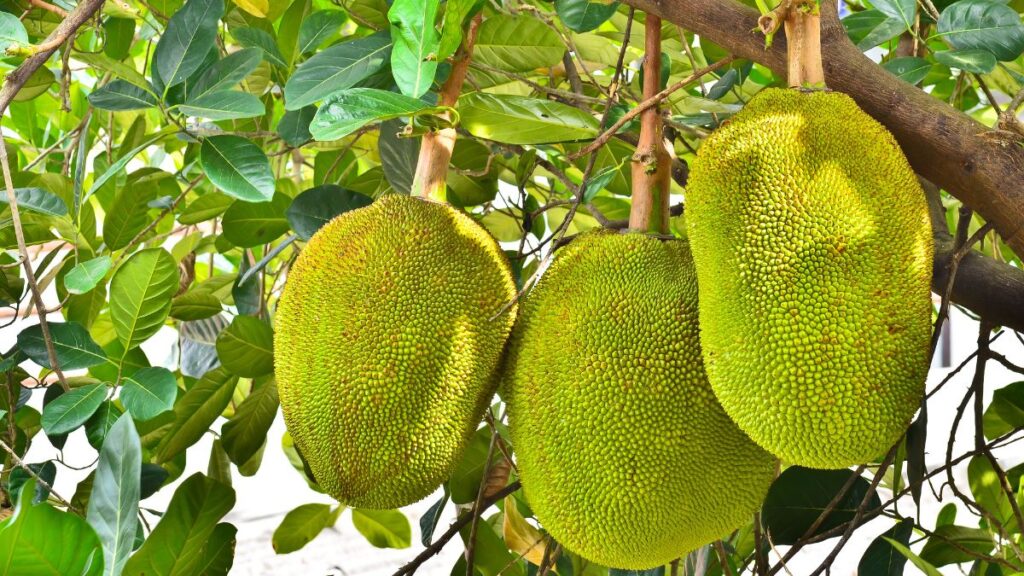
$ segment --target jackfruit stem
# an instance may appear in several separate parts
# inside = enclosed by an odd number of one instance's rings
[[[787,79],[789,87],[802,88],[825,88],[825,82],[821,55],[820,32],[820,15],[817,0],[785,0],[786,9],[784,23],[787,42]]]
[[[643,111],[640,116],[641,128],[636,151],[632,158],[632,190],[629,229],[664,236],[669,230],[669,192],[671,172],[671,157],[663,137],[663,125],[659,107],[656,103]],[[644,101],[653,98],[659,93],[661,72],[661,19],[648,13],[645,22],[645,51],[643,89]]]
[[[446,177],[457,135],[455,127],[428,132],[423,135],[415,173],[411,189],[411,194],[441,202],[447,202]],[[479,12],[471,21],[461,46],[453,61],[451,72],[441,88],[438,98],[438,106],[454,107],[458,100],[469,65],[482,16]],[[444,111],[441,115],[450,120],[450,114]]]

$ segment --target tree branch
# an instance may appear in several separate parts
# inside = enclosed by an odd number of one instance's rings
[[[4,113],[14,97],[33,73],[45,63],[57,48],[61,44],[69,38],[95,13],[100,9],[105,0],[83,0],[75,8],[54,30],[46,40],[38,46],[39,50],[27,59],[17,68],[5,77],[3,86],[0,90],[0,116]]]
[[[1024,255],[1024,185],[1024,147],[928,94],[902,81],[870,60],[848,39],[838,17],[836,2],[823,2],[821,8],[821,40],[826,82],[831,88],[849,94],[869,114],[885,125],[896,138],[916,171],[950,192],[994,224],[995,228],[1018,255]],[[763,36],[751,32],[757,26],[758,12],[733,0],[626,0],[628,4],[686,28],[719,45],[737,57],[751,59],[782,73],[786,70],[786,41],[777,37],[771,48],[765,49]]]

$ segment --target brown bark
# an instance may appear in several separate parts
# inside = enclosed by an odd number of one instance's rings
[[[669,231],[669,193],[671,173],[671,160],[663,138],[662,129],[663,124],[659,108],[656,103],[643,110],[640,116],[641,126],[639,140],[636,151],[632,158],[632,190],[629,229],[662,235]],[[659,93],[661,70],[661,19],[648,13],[645,23],[645,48],[643,96],[646,101],[652,99]]]
[[[790,87],[800,87],[824,84],[824,73],[822,67],[820,39],[820,18],[815,0],[787,3],[789,8],[785,20],[785,31],[787,39],[787,58],[788,62],[787,81]]]
[[[821,42],[826,82],[831,89],[847,93],[868,113],[885,125],[896,138],[916,171],[947,190],[988,220],[1018,255],[1024,255],[1024,147],[988,128],[956,109],[895,77],[867,58],[848,38],[839,20],[835,2],[823,2],[821,8]],[[765,49],[763,35],[751,32],[757,25],[758,13],[734,0],[626,0],[630,5],[673,22],[722,46],[735,56],[757,61],[780,73],[786,70],[786,41],[777,37],[771,48]]]
[[[440,130],[429,132],[423,135],[412,187],[412,194],[444,202],[446,198],[446,184],[447,172],[457,135],[455,128],[445,128]],[[454,60],[451,72],[441,88],[438,99],[438,105],[452,107],[457,103],[471,58],[478,28],[482,18],[480,13],[472,19],[461,47]],[[445,118],[450,119],[448,113],[444,113]]]

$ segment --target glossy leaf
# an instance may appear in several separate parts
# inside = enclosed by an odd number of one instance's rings
[[[890,540],[895,541],[907,547],[915,525],[911,518],[904,518],[891,528],[874,539],[864,553],[858,565],[857,574],[877,576],[903,576],[907,557],[891,545]]]
[[[9,48],[17,46],[26,46],[30,43],[27,31],[21,21],[16,15],[9,12],[0,12],[0,52],[4,52]]]
[[[273,369],[273,331],[266,323],[252,316],[236,316],[228,328],[221,333],[216,344],[218,356],[225,368],[235,374],[245,377],[256,377],[271,373]]]
[[[391,55],[391,66],[395,81],[403,94],[417,99],[427,92],[432,85],[438,64],[436,57],[439,48],[440,36],[435,27],[440,0],[394,0],[388,12],[388,19],[391,25],[391,36],[394,46]]]
[[[209,92],[178,106],[178,110],[188,116],[206,118],[210,120],[225,120],[247,118],[264,115],[265,111],[263,103],[255,96],[248,93],[232,90]]]
[[[384,510],[352,509],[352,516],[353,524],[370,544],[378,548],[408,548],[411,544],[411,527],[406,516],[397,510]]]
[[[0,573],[24,576],[98,576],[104,573],[103,551],[97,535],[84,519],[71,513],[58,511],[46,503],[33,504],[29,498],[20,498],[13,514],[0,524]],[[35,481],[30,479],[29,484],[34,487]]]
[[[858,12],[842,19],[842,23],[850,37],[861,50],[867,50],[891,39],[905,30],[905,26],[902,19],[890,17],[878,10],[871,9]]]
[[[64,277],[64,286],[70,294],[84,294],[92,290],[101,282],[112,267],[112,259],[108,256],[101,256],[76,264]]]
[[[938,51],[934,53],[935,60],[952,68],[957,68],[964,71],[979,74],[986,74],[993,71],[997,63],[996,57],[991,52],[981,49],[973,49],[971,50],[954,50]]]
[[[66,204],[63,199],[58,196],[39,188],[15,188],[15,196],[20,210],[28,210],[52,216],[64,216],[68,214],[68,209]],[[7,204],[8,200],[6,193],[0,195],[0,203]]]
[[[117,79],[97,89],[90,94],[88,99],[91,104],[99,109],[115,111],[135,110],[155,107],[158,103],[156,98],[149,92],[124,80]]]
[[[317,110],[315,106],[310,105],[297,110],[287,110],[278,123],[277,132],[286,144],[297,147],[309,141],[312,137],[309,130],[309,126]]]
[[[936,567],[972,561],[975,557],[961,549],[983,554],[989,554],[994,548],[992,537],[987,531],[981,529],[952,525],[944,525],[936,528],[925,544],[920,553],[920,559]]]
[[[48,326],[56,357],[61,369],[67,371],[87,368],[105,363],[107,358],[103,350],[80,324],[73,322],[63,323],[49,322]],[[17,341],[19,349],[23,352],[35,363],[52,369],[45,341],[40,325],[32,325],[18,334]]]
[[[776,545],[789,545],[794,543],[808,531],[833,498],[843,487],[854,473],[850,470],[815,470],[792,465],[784,471],[772,484],[762,506],[762,519]],[[846,494],[811,535],[821,534],[853,519],[856,512],[869,488],[868,480],[858,476]],[[876,493],[867,502],[867,510],[879,506],[880,501]]]
[[[42,414],[41,425],[48,435],[58,435],[70,432],[83,425],[96,411],[106,398],[108,387],[102,383],[84,385],[64,393],[44,407]]]
[[[875,0],[872,5],[885,15],[902,22],[906,30],[913,30],[915,24],[917,4],[915,0]]]
[[[111,281],[110,290],[111,318],[115,332],[126,350],[130,350],[156,333],[162,327],[170,309],[171,299],[178,287],[178,270],[173,258],[164,250],[157,248],[138,251],[118,268]]]
[[[1000,61],[1009,61],[1015,59],[1024,51],[1024,24],[1016,10],[997,0],[960,0],[945,8],[940,15],[937,27],[940,36],[958,50],[983,50],[991,53]]]
[[[161,413],[172,409],[177,393],[177,381],[174,375],[167,369],[160,367],[146,367],[138,370],[130,375],[124,377],[120,394],[120,398],[125,407],[135,419],[142,421],[151,419]]]
[[[916,57],[897,57],[882,64],[883,68],[908,83],[913,85],[917,84],[926,78],[932,67],[932,63],[925,59]]]
[[[215,40],[217,33],[217,24],[224,11],[223,0],[188,0],[183,7],[172,16],[157,45],[154,55],[154,64],[167,89],[182,82],[200,68]]]
[[[232,29],[232,34],[242,46],[261,49],[265,59],[272,64],[282,67],[288,67],[273,37],[267,32],[258,28],[248,27]]]
[[[271,378],[257,386],[254,382],[254,388],[242,403],[237,408],[235,413],[222,429],[221,440],[223,448],[236,465],[243,465],[255,456],[266,441],[268,432],[280,406],[276,382]]]
[[[294,199],[287,211],[287,220],[293,230],[304,240],[309,240],[318,229],[335,217],[348,211],[368,206],[374,201],[370,197],[350,191],[339,186],[328,184],[306,190]]]
[[[907,546],[900,542],[889,538],[884,539],[896,550],[910,560],[912,564],[926,576],[944,576],[935,567],[910,550]]]
[[[299,30],[298,45],[299,53],[305,54],[314,50],[331,38],[338,34],[347,17],[343,11],[337,10],[319,10],[308,15],[302,22]]]
[[[222,304],[219,298],[212,293],[200,291],[191,291],[174,298],[169,314],[173,318],[188,321],[204,319],[217,315],[222,311]]]
[[[219,135],[206,138],[201,146],[200,161],[207,176],[214,185],[224,193],[235,198],[251,202],[269,201],[273,196],[275,185],[269,162],[263,151],[247,139],[232,135]]]
[[[272,544],[276,554],[286,554],[299,550],[311,541],[325,528],[333,526],[344,507],[340,506],[333,508],[326,504],[311,503],[301,505],[287,513],[280,524],[275,530],[272,537]]]
[[[418,99],[373,88],[352,88],[335,94],[321,105],[310,125],[310,131],[314,138],[321,141],[337,140],[372,122],[407,116],[433,112],[437,109]]]
[[[605,2],[585,0],[555,0],[555,7],[558,15],[567,28],[578,33],[588,32],[595,29],[610,18],[618,10],[619,2]]]
[[[183,576],[203,573],[203,569],[223,553],[224,528],[217,534],[218,521],[234,506],[235,494],[231,488],[200,474],[194,474],[182,483],[175,492],[166,512],[140,549],[129,560],[123,573],[127,575],[144,574],[148,576]]]
[[[101,449],[88,504],[87,519],[102,543],[105,561],[105,575],[118,576],[132,551],[139,523],[138,516],[141,470],[141,448],[138,434],[130,416],[125,414],[117,420],[107,433]]]
[[[244,48],[225,57],[212,65],[201,74],[189,91],[189,98],[195,100],[207,94],[232,89],[248,76],[259,64],[262,60],[262,50],[258,48]]]
[[[510,144],[537,144],[591,139],[597,136],[599,124],[593,116],[568,105],[537,98],[479,93],[470,93],[459,100],[460,124],[473,135],[482,138]]]
[[[224,235],[234,245],[244,247],[252,247],[271,242],[279,237],[288,230],[288,223],[285,217],[285,213],[292,201],[289,197],[281,193],[276,193],[271,202],[257,202],[237,201],[224,213],[223,218]]]
[[[174,409],[175,421],[161,441],[156,450],[156,464],[169,461],[199,440],[226,408],[231,399],[239,378],[221,367],[208,372],[185,393],[176,403]]]
[[[526,14],[519,16],[496,15],[485,19],[480,26],[473,55],[473,60],[492,67],[517,72],[523,72],[542,67],[549,67],[561,62],[566,46],[557,33],[536,17]]]
[[[391,46],[390,38],[385,34],[375,34],[368,37],[338,44],[319,52],[300,65],[286,83],[284,91],[287,110],[297,110],[321,100],[336,92],[354,87],[358,83],[386,66],[390,58]]]

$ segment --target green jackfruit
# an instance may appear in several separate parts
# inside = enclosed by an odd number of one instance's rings
[[[541,524],[566,548],[597,563],[617,568],[644,569],[662,565],[751,521],[773,478],[776,460],[746,437],[718,405],[702,368],[698,338],[696,277],[686,241],[665,242],[643,235],[594,232],[582,235],[558,252],[552,264],[524,301],[510,341],[502,393],[508,404],[509,428],[526,497]]]
[[[701,339],[709,379],[724,409],[756,442],[785,461],[815,468],[842,468],[880,457],[900,438],[921,401],[928,368],[931,309],[932,242],[926,200],[912,170],[891,135],[844,94],[768,88],[750,101],[745,108],[704,142],[693,165],[686,196],[687,225],[699,279]]]
[[[286,425],[320,486],[344,504],[369,508],[393,508],[414,502],[430,494],[451,474],[493,393],[498,378],[496,371],[516,310],[495,316],[517,293],[507,261],[496,242],[471,218],[446,205],[408,196],[388,195],[367,207],[342,214],[321,228],[307,244],[291,270],[276,313],[275,364],[278,387]]]

